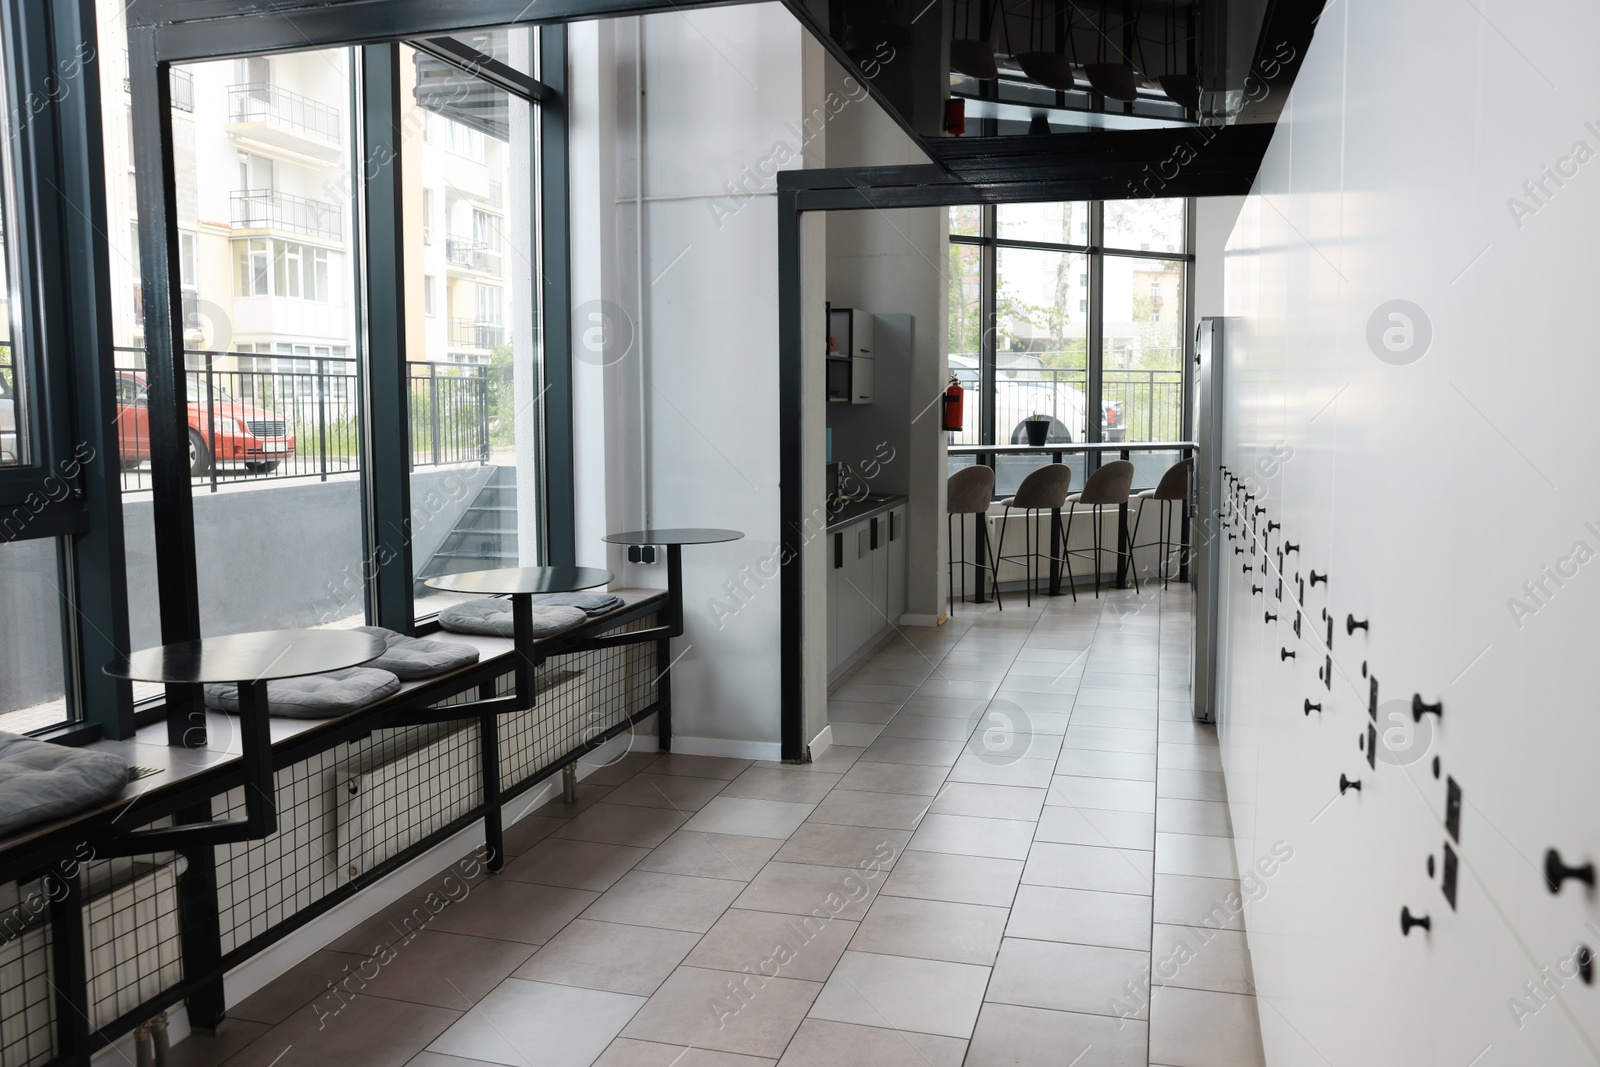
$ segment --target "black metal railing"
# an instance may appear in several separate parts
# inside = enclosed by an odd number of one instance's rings
[[[193,74],[189,71],[174,67],[171,71],[171,104],[174,109],[193,113],[194,107]],[[124,48],[124,70],[123,87],[125,92],[131,92],[131,76],[126,72],[130,70],[131,64],[128,50]]]
[[[446,235],[446,259],[449,264],[487,273],[496,274],[500,273],[501,254],[486,242],[462,237]]]
[[[505,342],[505,328],[499,324],[483,322],[469,319],[453,319],[450,323],[449,343],[454,346],[491,350]]]
[[[362,471],[359,363],[350,358],[259,355],[209,351],[187,352],[190,466],[194,484],[215,489],[233,482],[328,477]],[[512,368],[409,362],[411,466],[489,462],[493,449],[512,447]],[[150,489],[150,446],[143,349],[116,348],[116,426],[125,493]]]
[[[337,145],[341,140],[340,114],[338,109],[268,83],[254,82],[233,85],[228,88],[230,122],[236,123],[264,123],[293,130]]]
[[[243,228],[274,228],[307,235],[337,240],[342,237],[342,210],[337,204],[270,190],[241,190],[230,193],[232,226]]]

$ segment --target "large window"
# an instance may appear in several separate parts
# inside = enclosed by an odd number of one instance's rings
[[[977,412],[952,444],[1026,444],[1025,420],[1038,415],[1049,418],[1047,443],[1178,441],[1182,438],[1189,264],[1186,205],[1183,200],[1142,200],[1109,202],[1055,202],[950,209],[949,359],[952,372],[972,391]],[[1004,455],[997,460],[997,492],[1008,492],[1044,458]],[[1171,457],[1133,455],[1144,482],[1146,465],[1158,476]],[[1086,472],[1082,456],[1069,459],[1078,485]],[[953,456],[952,465],[971,461]]]

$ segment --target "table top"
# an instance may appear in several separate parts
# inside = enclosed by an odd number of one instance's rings
[[[573,592],[608,584],[615,579],[611,571],[595,568],[559,566],[555,567],[528,567],[485,570],[443,575],[428,579],[425,583],[428,587],[447,591],[486,594],[527,594]]]
[[[349,630],[282,629],[214,637],[145,649],[113,660],[102,669],[108,676],[139,681],[186,684],[253,682],[315,674],[359,665],[384,653],[385,640],[375,635]]]
[[[741,539],[745,535],[740,531],[711,528],[652,528],[644,530],[609,534],[603,537],[604,542],[617,544],[640,545],[684,545],[718,543]]]

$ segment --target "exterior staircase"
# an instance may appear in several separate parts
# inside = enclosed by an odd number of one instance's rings
[[[440,575],[518,566],[516,471],[514,467],[499,467],[489,478],[439,547],[416,574],[416,593],[422,596],[424,580]]]

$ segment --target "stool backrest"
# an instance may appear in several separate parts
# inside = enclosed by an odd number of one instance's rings
[[[1172,466],[1164,473],[1155,490],[1153,500],[1187,500],[1194,462],[1191,457]]]
[[[1072,475],[1071,468],[1064,464],[1052,463],[1039,468],[1028,474],[1019,486],[1013,497],[1013,507],[1026,509],[1054,509],[1063,506],[1069,489]]]
[[[1127,503],[1134,473],[1134,466],[1130,461],[1118,460],[1103,465],[1088,477],[1078,501],[1085,505],[1118,505]]]
[[[947,512],[951,514],[986,513],[992,501],[995,477],[993,469],[981,463],[976,463],[971,466],[965,467],[950,475],[947,482]]]

